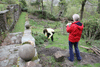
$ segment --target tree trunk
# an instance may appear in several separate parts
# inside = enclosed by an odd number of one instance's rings
[[[51,5],[51,15],[53,12],[53,1],[55,0],[52,0]]]
[[[97,11],[99,15],[100,13],[100,0],[98,0],[98,4]]]
[[[82,1],[81,12],[80,19],[81,21],[83,17],[84,7],[87,0],[83,0],[85,1]]]
[[[43,11],[44,9],[43,4],[43,0],[41,0],[42,6],[42,14],[43,16]]]
[[[39,2],[38,7],[39,11],[40,9],[40,0],[36,0]]]

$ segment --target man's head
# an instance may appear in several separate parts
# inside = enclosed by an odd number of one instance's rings
[[[72,17],[74,21],[79,21],[80,17],[78,14],[74,14]]]

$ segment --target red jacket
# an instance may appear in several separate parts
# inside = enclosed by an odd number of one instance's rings
[[[72,23],[70,27],[68,26],[67,25],[66,30],[69,34],[69,41],[72,42],[78,42],[80,40],[83,29],[83,25],[84,24],[80,23],[80,21],[76,21]]]

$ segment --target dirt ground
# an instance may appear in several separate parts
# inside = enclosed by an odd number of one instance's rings
[[[74,52],[74,60],[75,61],[71,62],[66,58],[69,57],[69,51],[67,50],[63,50],[57,47],[46,48],[44,47],[37,47],[37,49],[40,61],[40,65],[41,63],[43,67],[76,67],[75,64],[76,61],[78,65],[79,64],[82,65],[91,64],[91,65],[95,63],[100,63],[100,57],[95,54],[91,54],[82,52],[80,52],[80,54],[82,58],[82,60],[81,61],[77,61],[75,54]],[[63,62],[56,62],[54,58],[54,53],[58,51],[61,51],[65,53],[66,54],[65,59]],[[47,43],[46,42],[46,44],[47,44]]]

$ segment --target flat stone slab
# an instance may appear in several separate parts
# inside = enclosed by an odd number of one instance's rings
[[[3,10],[5,11],[0,11],[0,14],[3,14],[9,11],[10,10]]]
[[[25,30],[23,36],[22,37],[22,41],[21,39],[22,43],[22,44],[26,42],[31,41],[33,43],[34,47],[36,47],[35,44],[35,40],[31,34],[31,30],[29,29],[27,30]]]
[[[14,44],[12,45],[4,46],[0,46],[0,67],[14,67],[12,66],[17,64],[18,53],[18,50],[20,46],[18,44]]]
[[[6,38],[5,38],[3,43],[1,44],[2,46],[6,45],[17,44],[21,44],[21,41],[23,33],[21,32],[17,32],[19,33],[9,33]]]

